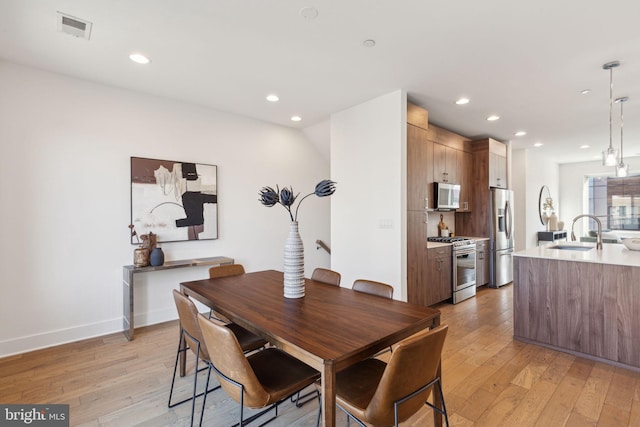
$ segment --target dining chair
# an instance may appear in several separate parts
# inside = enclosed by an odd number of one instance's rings
[[[394,288],[387,284],[380,282],[362,279],[359,279],[354,281],[352,288],[355,291],[374,295],[382,297],[389,299],[393,299],[393,294]]]
[[[232,331],[200,314],[198,318],[205,342],[210,350],[210,359],[205,390],[207,390],[212,369],[222,387],[229,396],[240,404],[240,415],[239,426],[243,426],[274,409],[276,414],[262,425],[276,418],[278,406],[281,402],[298,391],[312,384],[320,378],[320,373],[299,360],[276,348],[269,348],[245,356],[237,338]],[[245,420],[244,415],[244,407],[257,409],[267,408]],[[206,397],[205,393],[200,420],[202,426]]]
[[[375,358],[365,359],[336,374],[336,405],[347,414],[348,420],[353,419],[361,426],[366,427],[364,423],[379,426],[397,426],[417,412],[425,404],[444,416],[446,425],[450,426],[438,371],[448,326],[442,325],[431,330],[427,329],[402,340],[395,349],[387,363]],[[442,403],[442,408],[438,408],[427,401],[435,384]],[[321,417],[319,411],[317,424]]]
[[[197,377],[199,372],[207,368],[210,358],[208,349],[203,339],[201,329],[197,319],[199,313],[196,306],[190,298],[184,294],[174,289],[173,295],[177,310],[180,323],[180,329],[179,342],[175,362],[169,398],[168,407],[171,408],[188,401],[192,401],[191,416],[191,426],[193,423],[196,398],[203,395],[207,391],[212,391],[221,387],[219,385],[210,390],[205,390],[197,395]],[[193,391],[191,396],[180,401],[172,403],[173,394],[178,364],[181,353],[187,354],[189,348],[195,356],[195,366],[193,382]],[[266,345],[266,341],[236,324],[220,325],[225,328],[235,336],[242,350],[246,352],[256,350]],[[200,360],[206,363],[201,370],[199,367]],[[215,347],[213,342],[209,344]]]
[[[212,279],[225,277],[245,274],[245,270],[242,264],[223,264],[209,268],[209,278]],[[226,323],[231,323],[227,318],[211,309],[209,316],[211,318],[215,318]]]
[[[394,289],[393,287],[385,283],[369,280],[362,279],[358,279],[353,282],[352,289],[355,291],[361,292],[389,299],[393,299],[393,295]],[[392,346],[390,346],[386,349],[381,351],[372,357],[376,357],[388,351],[392,351]]]
[[[317,281],[337,286],[340,286],[341,275],[337,272],[328,269],[320,268],[315,268],[312,274],[311,279]]]

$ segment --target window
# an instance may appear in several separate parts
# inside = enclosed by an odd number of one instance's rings
[[[589,213],[597,217],[601,220],[603,227],[612,230],[640,230],[640,176],[621,178],[609,177],[589,177],[587,182],[589,199]],[[592,230],[596,228],[595,221],[589,220],[589,228]]]

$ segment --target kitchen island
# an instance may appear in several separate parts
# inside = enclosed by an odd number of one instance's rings
[[[514,338],[633,370],[640,371],[640,252],[629,250],[621,244],[605,244],[602,251],[597,251],[593,244],[583,243],[559,244],[566,249],[553,249],[556,245],[531,248],[514,254]]]

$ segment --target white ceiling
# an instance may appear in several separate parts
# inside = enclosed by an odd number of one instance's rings
[[[110,85],[171,98],[301,129],[325,122],[330,114],[398,89],[406,89],[410,100],[428,109],[431,122],[470,137],[490,136],[503,141],[511,140],[515,149],[531,147],[534,142],[543,142],[542,150],[559,163],[594,159],[609,144],[609,72],[602,69],[603,63],[618,59],[622,65],[614,71],[614,97],[629,96],[624,106],[624,152],[629,156],[640,154],[640,2],[636,0],[565,0],[557,1],[471,0],[445,1],[401,0],[0,0],[0,58],[10,61]],[[58,32],[56,10],[94,23],[90,41]],[[149,55],[153,62],[145,67],[131,62],[127,55],[135,50]],[[614,146],[619,146],[619,107],[614,105]],[[300,14],[303,7],[315,7],[319,13],[316,19],[306,19]],[[277,93],[282,101],[274,104],[264,101],[268,93]],[[462,95],[472,100],[467,106],[457,106],[453,102]],[[361,43],[368,38],[376,41],[375,47],[367,48]],[[484,119],[494,113],[502,117],[495,123]],[[304,118],[299,124],[289,121],[294,113]],[[640,170],[640,158],[631,163],[632,169]],[[525,137],[512,136],[518,130],[528,131]],[[590,95],[580,95],[581,89],[591,89]],[[591,144],[591,149],[579,150],[581,144]]]

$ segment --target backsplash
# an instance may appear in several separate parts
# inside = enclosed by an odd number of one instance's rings
[[[455,233],[455,214],[453,211],[449,212],[441,212],[434,211],[428,212],[428,216],[427,233],[428,237],[438,236],[438,225],[440,221],[440,215],[443,215],[443,220],[448,227],[451,233]]]

